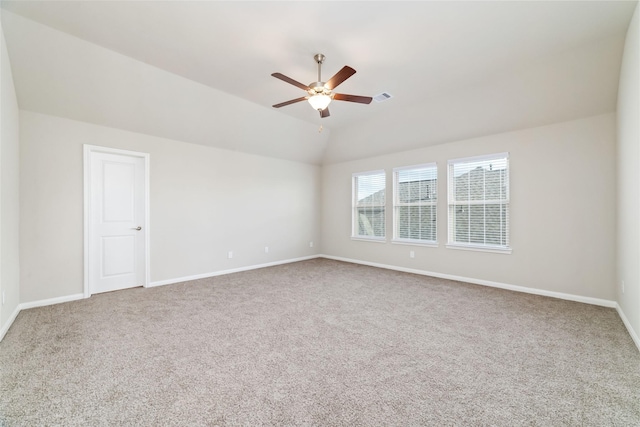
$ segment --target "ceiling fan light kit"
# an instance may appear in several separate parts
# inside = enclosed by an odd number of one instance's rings
[[[318,67],[318,79],[307,86],[280,73],[273,73],[272,76],[307,91],[308,95],[303,97],[273,105],[274,108],[278,108],[305,100],[307,100],[312,107],[320,112],[320,117],[324,118],[329,116],[328,105],[334,100],[353,102],[365,104],[371,103],[372,97],[341,94],[332,92],[337,86],[357,72],[349,66],[345,66],[330,79],[324,83],[321,78],[321,66],[325,59],[324,54],[316,54],[314,57]]]
[[[323,110],[328,107],[332,99],[330,95],[321,93],[319,94],[311,95],[308,99],[309,104],[316,110]]]

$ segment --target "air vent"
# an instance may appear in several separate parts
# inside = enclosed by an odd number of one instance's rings
[[[392,95],[388,93],[384,92],[382,93],[377,95],[372,98],[377,102],[382,102],[392,98]]]

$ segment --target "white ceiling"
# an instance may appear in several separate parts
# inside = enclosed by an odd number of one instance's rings
[[[355,2],[81,1],[2,1],[4,30],[21,108],[172,138],[313,163],[344,160],[575,118],[614,110],[623,39],[637,1],[453,2]],[[393,95],[392,100],[366,105],[333,101],[330,118],[322,119],[304,102],[274,110],[270,105],[305,95],[301,90],[269,76],[277,71],[306,84],[316,80],[315,52],[326,54],[323,81],[348,64],[358,72],[339,87],[336,92],[372,96],[384,91]],[[177,116],[189,127],[167,124],[167,120]],[[176,100],[158,107],[160,98]],[[399,122],[405,132],[397,139]],[[137,89],[136,104],[129,99]],[[327,129],[318,134],[320,123]]]

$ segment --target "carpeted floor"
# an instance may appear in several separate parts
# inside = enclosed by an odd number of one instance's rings
[[[275,425],[380,426],[384,425],[607,426],[640,426],[640,355],[616,312],[612,309],[321,259],[308,261],[149,289],[139,288],[97,295],[86,300],[22,311],[0,346],[0,424],[11,426],[196,426]]]

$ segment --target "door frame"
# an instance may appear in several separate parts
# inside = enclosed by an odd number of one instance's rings
[[[92,145],[88,144],[83,144],[83,162],[84,176],[83,180],[84,190],[84,292],[84,298],[90,297],[91,293],[89,284],[90,232],[91,206],[91,157],[93,153],[99,153],[114,154],[143,159],[145,168],[144,175],[144,187],[145,225],[146,231],[144,241],[145,260],[144,271],[144,278],[143,287],[149,287],[150,281],[150,193],[149,189],[150,185],[150,154],[146,153],[112,148]]]

